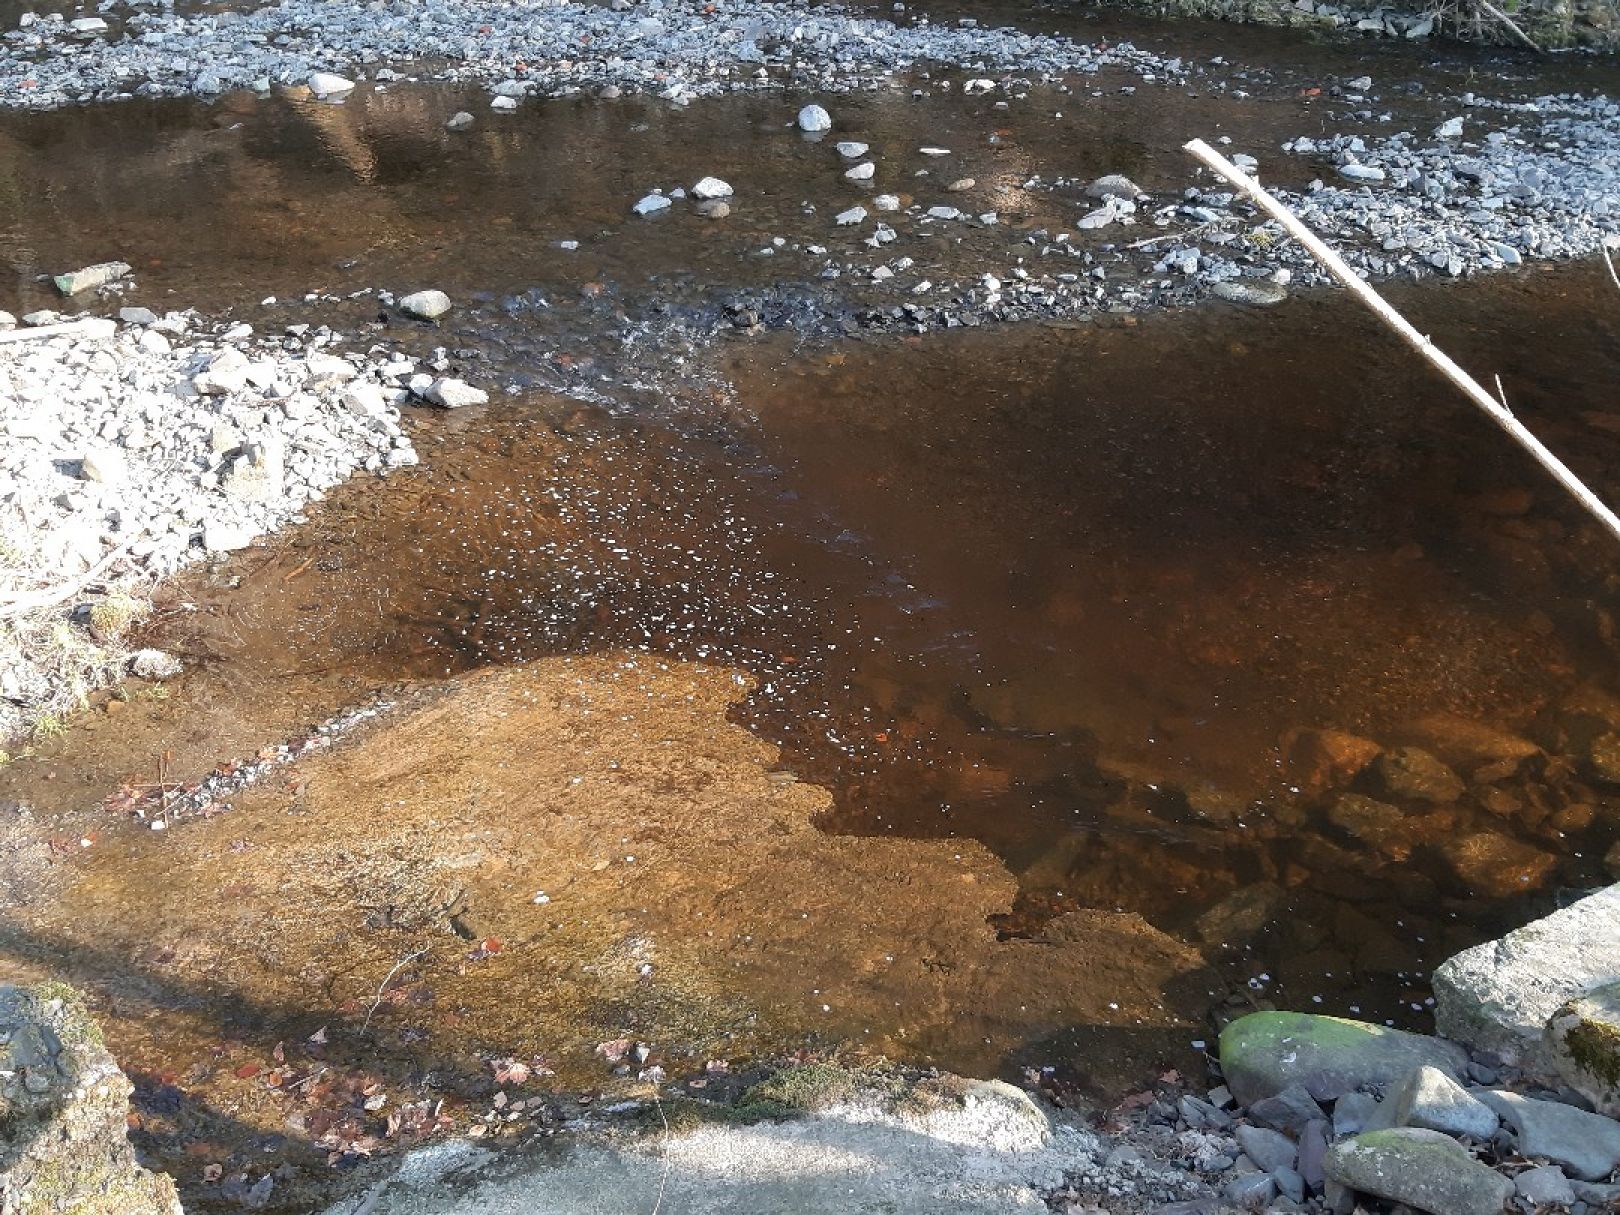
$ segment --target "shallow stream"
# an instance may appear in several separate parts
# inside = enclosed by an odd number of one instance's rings
[[[1226,307],[855,343],[775,330],[700,341],[726,290],[818,291],[794,257],[848,198],[823,149],[783,128],[794,101],[770,93],[676,110],[649,100],[555,102],[491,121],[477,96],[403,87],[333,107],[287,99],[151,104],[0,119],[0,307],[48,304],[37,272],[119,254],[138,267],[130,302],[231,311],[265,328],[299,321],[421,351],[443,343],[470,372],[513,388],[486,411],[415,415],[420,470],[347,486],[287,534],[162,590],[149,641],[185,655],[192,672],[168,692],[105,700],[36,757],[0,769],[0,795],[35,809],[9,894],[8,969],[62,968],[88,986],[140,1088],[149,1147],[168,1163],[289,1149],[254,1059],[359,1016],[408,930],[531,943],[544,963],[434,954],[382,1014],[386,1043],[333,1046],[349,1077],[323,1101],[363,1109],[369,1081],[482,1099],[467,1053],[552,1050],[560,1083],[585,1088],[601,1062],[569,1038],[620,1028],[696,1065],[728,1042],[743,1057],[857,1039],[910,1061],[979,1071],[1051,1066],[1094,1100],[1115,1095],[1158,1063],[1194,1063],[1213,1008],[1269,1001],[1424,1026],[1427,972],[1447,954],[1605,877],[1620,807],[1590,744],[1620,725],[1615,639],[1617,553],[1530,462],[1339,295],[1306,294],[1268,312]],[[311,838],[348,839],[371,866],[353,880],[394,891],[449,828],[426,819],[387,869],[365,847],[417,826],[368,816],[366,759],[319,769],[309,803],[298,764],[222,818],[155,832],[117,811],[119,787],[196,778],[380,693],[412,704],[434,680],[556,657],[633,654],[735,673],[748,685],[729,718],[780,754],[731,734],[705,674],[691,754],[759,770],[673,833],[713,846],[723,814],[786,784],[826,789],[797,803],[829,842],[793,848],[826,866],[826,976],[793,974],[813,881],[742,843],[714,872],[747,892],[763,865],[782,866],[782,923],[759,923],[725,1001],[676,966],[679,999],[577,993],[564,972],[597,945],[553,922],[520,837],[469,844],[476,874],[424,919],[318,922],[334,893],[295,867],[267,886],[242,856],[309,865]],[[841,100],[840,115],[900,165],[923,142],[942,143],[1014,230],[1062,222],[1064,200],[1020,188],[1029,174],[1127,172],[1157,190],[1186,176],[1174,145],[1195,131],[1268,148],[1317,118],[1292,78],[1249,99],[1105,96],[1068,121],[1044,94],[1009,114],[956,92],[915,100],[904,88]],[[1620,500],[1620,295],[1587,264],[1391,293],[1447,351],[1502,387],[1525,419],[1609,500]],[[884,928],[858,921],[861,840],[907,893],[873,893],[870,908],[945,940],[963,915],[995,930],[962,965],[1003,982],[1004,1003],[959,1018],[933,959],[882,979],[892,1025],[864,1003],[823,1023],[794,1010]],[[1057,970],[1081,1024],[1057,1026],[1028,957],[1076,948],[1067,926],[1115,911],[1142,917],[1094,972]],[[729,220],[626,221],[634,196],[709,173],[749,183]],[[1346,765],[1362,739],[1437,755],[1461,780],[1438,797]],[[463,302],[442,332],[387,321],[362,289],[435,285]],[[1177,978],[1109,1023],[1122,968],[1151,955]],[[514,738],[481,752],[474,732],[454,755],[455,777],[500,788]],[[254,988],[211,950],[251,914],[263,922]],[[1005,230],[938,240],[942,273],[1007,254]],[[1391,52],[1298,49],[1291,76],[1346,74]],[[660,932],[695,974],[696,919],[624,929],[620,943]],[[723,896],[648,882],[648,904],[725,914]],[[1346,791],[1395,806],[1375,827],[1336,808]],[[587,905],[635,922],[632,879]],[[976,876],[972,897],[940,878],[955,856]],[[536,749],[569,747],[568,720],[550,719]],[[480,115],[468,137],[441,128],[463,105]],[[356,736],[388,749],[387,714]],[[356,969],[313,977],[327,951]],[[666,791],[710,797],[688,772]]]

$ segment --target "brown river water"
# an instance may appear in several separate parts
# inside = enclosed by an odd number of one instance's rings
[[[1049,1066],[1073,1095],[1105,1102],[1165,1065],[1195,1070],[1213,1010],[1270,1002],[1425,1026],[1426,973],[1447,954],[1606,879],[1620,801],[1589,756],[1593,736],[1620,727],[1615,550],[1528,460],[1337,293],[1305,294],[1270,312],[1227,308],[862,342],[747,335],[691,352],[683,375],[603,385],[593,405],[545,389],[618,367],[605,323],[652,295],[682,308],[714,284],[762,288],[803,273],[753,252],[773,235],[812,239],[802,202],[845,205],[836,182],[806,181],[815,150],[780,128],[793,101],[764,95],[673,110],[640,101],[538,105],[497,128],[475,96],[404,88],[330,108],[287,100],[151,105],[0,120],[0,307],[43,305],[37,272],[121,253],[138,266],[132,302],[231,310],[263,327],[306,319],[409,348],[464,342],[522,389],[480,412],[413,414],[421,468],[347,486],[285,534],[162,589],[147,640],[185,655],[191,672],[167,691],[100,700],[66,735],[0,770],[0,798],[33,808],[7,828],[0,974],[61,973],[86,987],[137,1087],[138,1139],[202,1207],[231,1201],[203,1172],[281,1173],[275,1205],[298,1211],[368,1155],[484,1116],[497,1086],[525,1100],[525,1131],[633,1090],[593,1047],[628,1037],[682,1085],[707,1063],[849,1048],[986,1075]],[[1419,326],[1481,376],[1496,374],[1523,417],[1609,500],[1620,500],[1620,293],[1586,264],[1390,292]],[[1029,173],[1129,171],[1151,190],[1174,187],[1181,137],[1226,130],[1265,148],[1320,121],[1291,78],[1243,99],[1099,100],[1082,124],[894,91],[843,100],[839,109],[897,157],[924,140],[949,142],[1007,213],[1040,225],[1060,204],[1016,187]],[[393,707],[221,807],[158,832],[127,814],[130,793],[242,762],[336,713],[381,697]],[[753,183],[730,221],[627,226],[624,208],[644,188],[711,172]],[[370,299],[259,307],[258,299],[433,283],[466,301],[444,334],[381,327]],[[1461,782],[1427,799],[1353,763],[1360,740],[1438,755]],[[1383,49],[1317,48],[1262,35],[1246,45],[1292,49],[1306,77],[1406,63]],[[1347,791],[1392,803],[1375,831],[1335,807]],[[933,255],[948,269],[994,252],[970,239]],[[481,116],[470,140],[440,130],[464,105]],[[1224,50],[1250,36],[1178,33]]]

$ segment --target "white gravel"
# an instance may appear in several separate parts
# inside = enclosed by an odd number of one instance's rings
[[[0,343],[0,622],[7,631],[0,649],[0,745],[49,707],[61,707],[63,648],[87,654],[88,641],[60,634],[64,612],[83,611],[110,592],[136,590],[208,555],[236,549],[288,522],[359,468],[378,473],[415,464],[418,456],[399,422],[412,361],[380,353],[364,357],[334,354],[335,336],[321,329],[274,338],[257,338],[247,325],[204,327],[191,313],[173,313],[141,323],[103,323],[96,332]]]
[[[590,87],[641,90],[681,100],[762,85],[755,72],[773,66],[811,67],[831,89],[931,60],[1038,71],[1091,72],[1116,64],[1160,80],[1180,73],[1180,64],[1121,43],[1102,48],[1005,29],[896,23],[815,6],[736,0],[714,14],[702,0],[656,0],[622,13],[603,5],[537,0],[288,0],[253,11],[181,15],[143,0],[116,30],[87,37],[55,14],[31,19],[0,40],[0,105],[42,108],[139,96],[215,95],[229,90],[300,86],[341,99],[334,82],[394,76],[393,68],[408,67],[423,78],[519,84],[524,95],[563,95]]]

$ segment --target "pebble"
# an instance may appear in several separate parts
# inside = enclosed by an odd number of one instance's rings
[[[653,193],[645,196],[634,204],[633,210],[636,215],[645,216],[661,212],[668,209],[672,205],[670,197],[661,194]]]
[[[801,131],[809,133],[819,133],[829,131],[832,126],[832,120],[828,111],[818,104],[810,104],[803,107],[797,115],[797,125]]]
[[[709,176],[703,178],[696,183],[692,189],[692,196],[700,200],[713,200],[731,197],[733,192],[732,186],[719,178]]]
[[[400,299],[397,304],[401,310],[420,319],[431,321],[435,320],[449,312],[453,305],[447,294],[436,288],[412,293]]]
[[[855,160],[865,156],[869,149],[869,144],[853,141],[842,141],[836,144],[836,149],[840,156],[846,159]]]
[[[444,377],[433,381],[423,394],[429,402],[447,409],[454,409],[469,406],[486,404],[489,399],[488,392],[469,385],[460,379]]]
[[[870,162],[864,162],[847,169],[843,176],[852,181],[868,181],[872,179],[875,173],[875,166]]]
[[[841,226],[857,225],[863,222],[869,215],[864,206],[855,206],[835,215],[835,223]]]
[[[355,88],[355,82],[337,74],[326,72],[315,72],[309,76],[306,82],[310,92],[318,98],[330,97],[348,93]]]
[[[464,131],[471,128],[475,122],[475,118],[469,111],[459,111],[448,119],[445,125],[449,131]]]
[[[63,296],[71,296],[103,286],[123,278],[131,273],[131,265],[120,261],[112,261],[88,266],[76,271],[55,276],[52,282]]]

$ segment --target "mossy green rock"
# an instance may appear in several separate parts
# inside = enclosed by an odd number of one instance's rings
[[[1592,1102],[1599,1113],[1620,1118],[1620,981],[1597,987],[1569,1001],[1552,1015],[1547,1025],[1546,1039],[1554,1067],[1563,1079]]]
[[[1511,1181],[1473,1158],[1465,1148],[1444,1134],[1416,1128],[1400,1128],[1367,1132],[1341,1142],[1329,1150],[1324,1161],[1325,1177],[1343,1186],[1439,1215],[1500,1215],[1514,1188]]]
[[[1220,1060],[1225,1079],[1235,1098],[1245,1106],[1278,1093],[1295,1083],[1303,1086],[1319,1101],[1333,1100],[1362,1086],[1398,1082],[1419,1066],[1432,1065],[1455,1079],[1468,1062],[1465,1051],[1455,1045],[1435,1038],[1339,1017],[1287,1012],[1259,1012],[1232,1021],[1220,1035]]]
[[[131,1086],[108,1052],[98,1029],[76,992],[62,984],[46,984],[34,988],[0,987],[0,1160],[0,1206],[9,1215],[182,1215],[172,1179],[140,1168],[125,1130]]]

